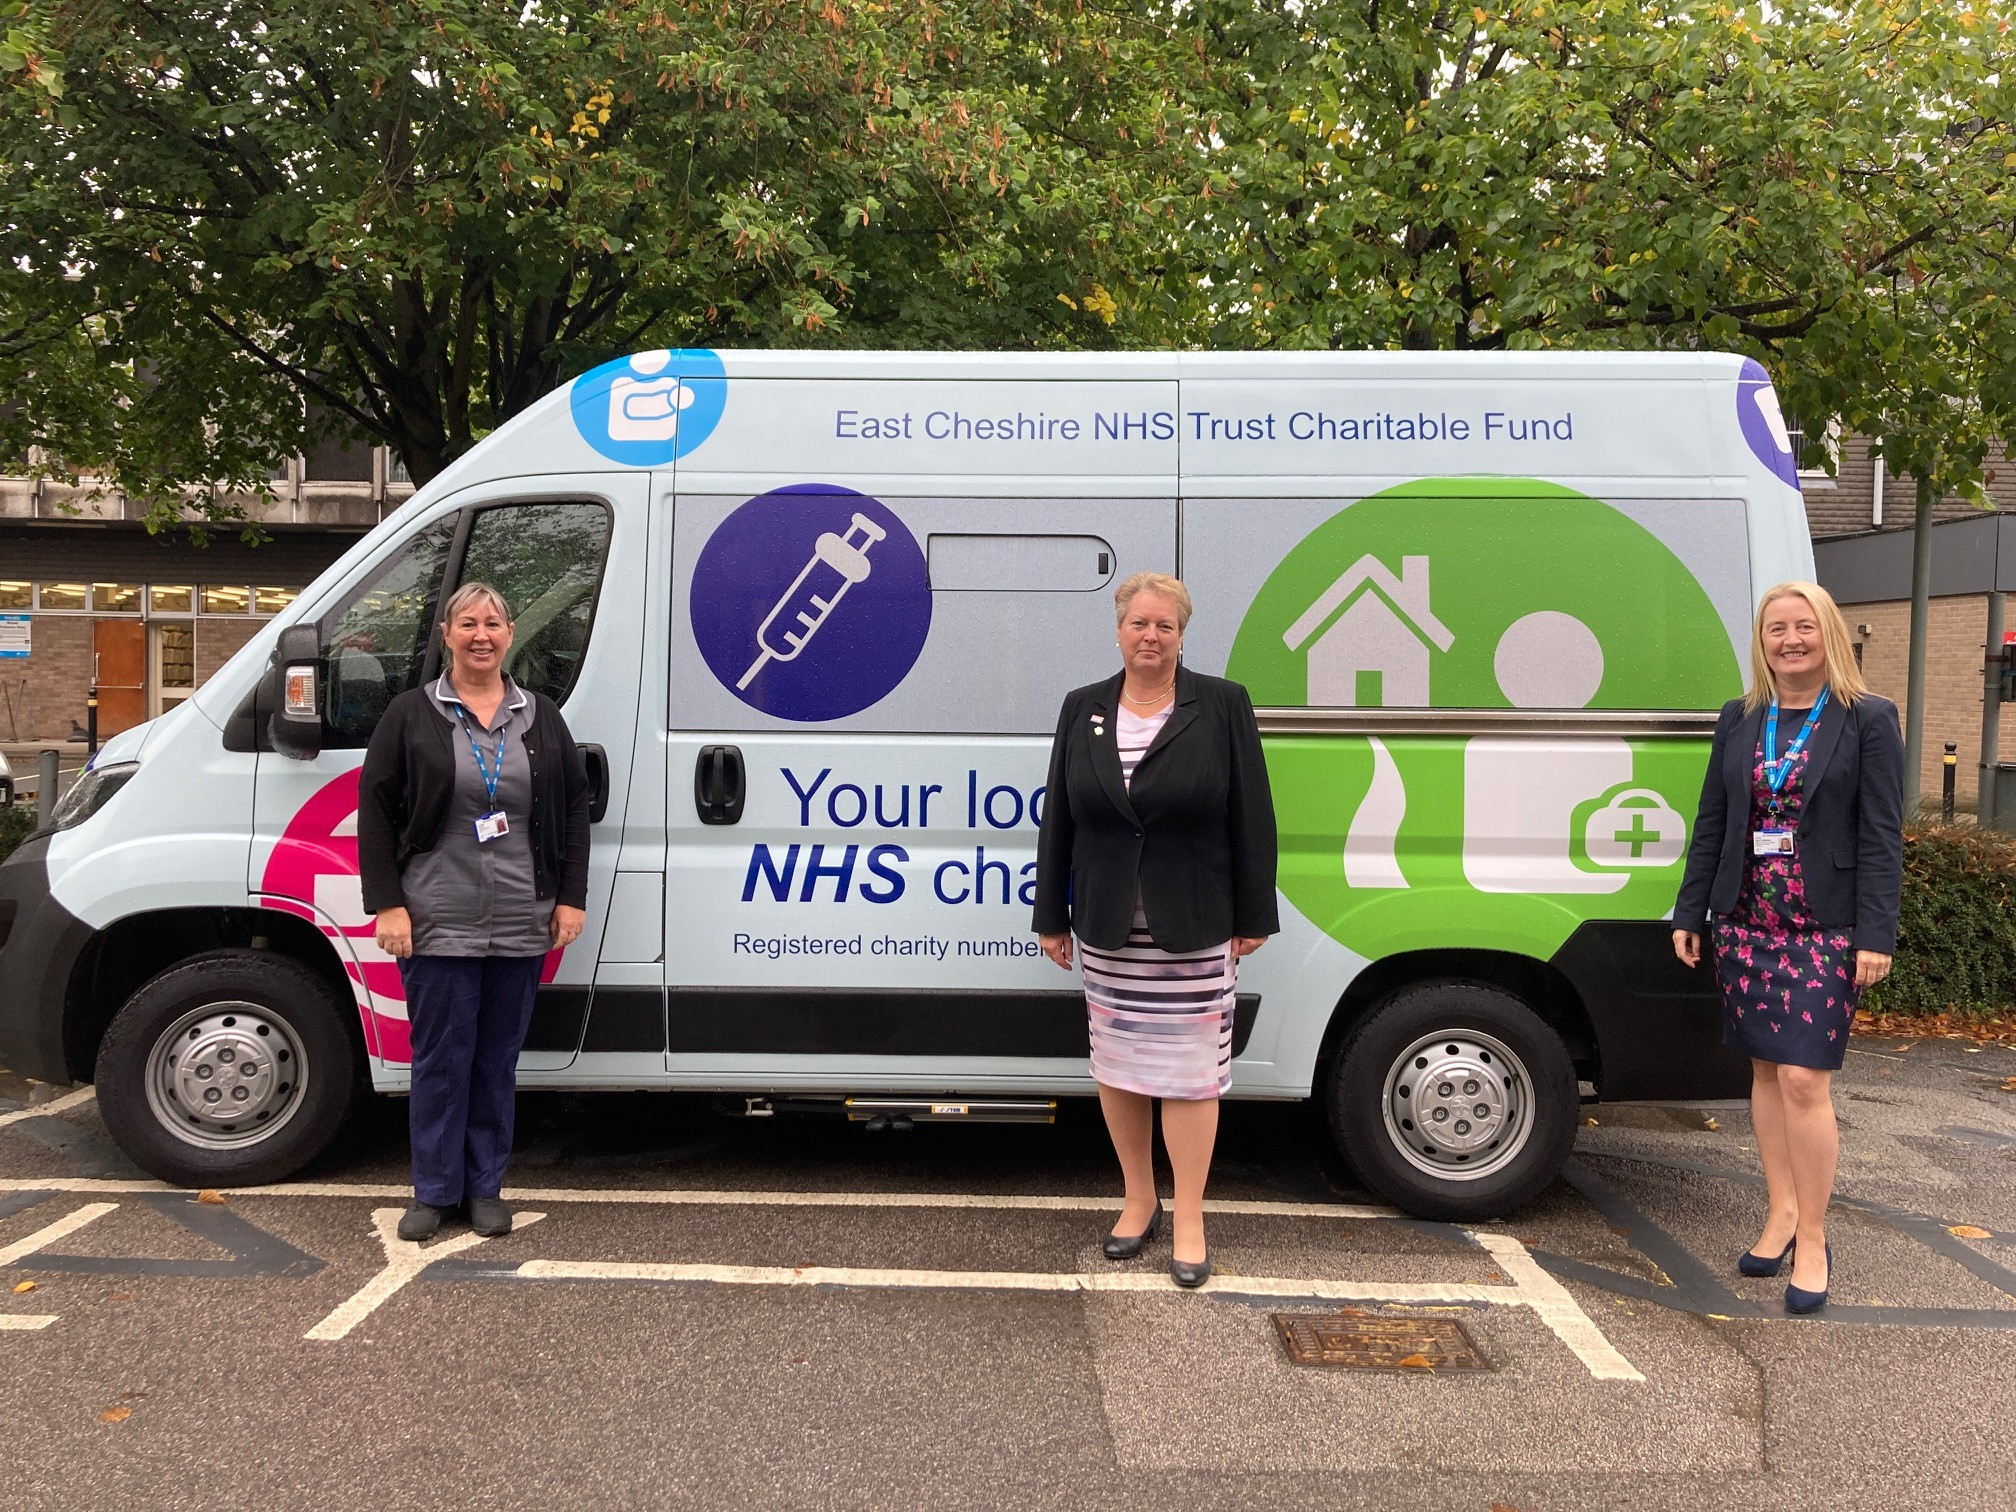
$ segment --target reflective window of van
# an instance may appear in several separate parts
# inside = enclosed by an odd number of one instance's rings
[[[324,747],[363,748],[390,698],[417,684],[423,674],[434,627],[441,583],[458,521],[453,514],[424,527],[349,595],[341,607],[322,621],[322,649],[325,668]]]
[[[487,509],[474,516],[458,582],[485,582],[502,592],[514,614],[514,642],[506,669],[521,686],[561,703],[574,685],[586,650],[610,534],[610,513],[602,503],[569,501],[519,504]]]

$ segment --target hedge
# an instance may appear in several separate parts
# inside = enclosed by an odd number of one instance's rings
[[[1903,886],[1898,945],[1891,978],[1865,996],[1864,1006],[1873,1012],[1899,1014],[1952,1014],[1984,1017],[2006,1012],[2016,1001],[2016,836],[1971,825],[1928,824],[1906,830]]]
[[[0,861],[4,859],[35,827],[36,808],[31,804],[8,804],[0,807]]]

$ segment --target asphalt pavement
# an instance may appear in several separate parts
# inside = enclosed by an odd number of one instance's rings
[[[737,1118],[705,1099],[642,1094],[522,1097],[513,1184],[519,1228],[495,1241],[452,1227],[424,1248],[398,1243],[388,1227],[405,1201],[403,1103],[374,1102],[319,1165],[289,1185],[204,1199],[148,1181],[110,1144],[89,1091],[37,1087],[0,1073],[0,1508],[799,1507],[1152,1505],[1470,1509],[1775,1507],[2016,1506],[2006,1415],[2016,1388],[2016,1089],[2016,1050],[1858,1038],[1837,1088],[1844,1135],[1832,1304],[1817,1320],[1785,1317],[1780,1284],[1737,1279],[1732,1260],[1754,1236],[1763,1198],[1743,1107],[1592,1107],[1567,1174],[1530,1211],[1472,1229],[1405,1219],[1354,1186],[1306,1108],[1228,1103],[1211,1195],[1212,1284],[1194,1295],[1168,1283],[1166,1237],[1129,1266],[1104,1261],[1097,1244],[1117,1210],[1116,1177],[1094,1106],[1067,1102],[1056,1126],[929,1126],[881,1133],[819,1117]],[[1429,1346],[1368,1369],[1292,1363],[1276,1315],[1324,1318],[1329,1330],[1461,1324],[1479,1368],[1455,1369]]]

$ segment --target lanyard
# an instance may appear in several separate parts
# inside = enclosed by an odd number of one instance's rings
[[[1765,770],[1771,793],[1777,796],[1788,778],[1794,759],[1799,755],[1816,726],[1827,701],[1829,689],[1823,688],[1806,717],[1799,731],[1781,758],[1774,758],[1772,753],[1776,751],[1779,710],[1778,701],[1774,699],[1770,705],[1765,740]]]
[[[497,788],[501,779],[508,736],[508,720],[499,728],[496,752],[496,766],[494,772],[487,764],[482,750],[462,704],[457,702],[455,706],[462,726],[469,739],[486,791],[486,802],[490,810],[495,810]]]

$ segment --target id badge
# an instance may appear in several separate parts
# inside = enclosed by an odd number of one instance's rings
[[[489,843],[509,833],[508,818],[504,811],[500,810],[477,817],[474,822],[475,832],[479,843]]]
[[[1795,831],[1775,829],[1761,829],[1753,832],[1753,856],[1792,856],[1796,854]]]

